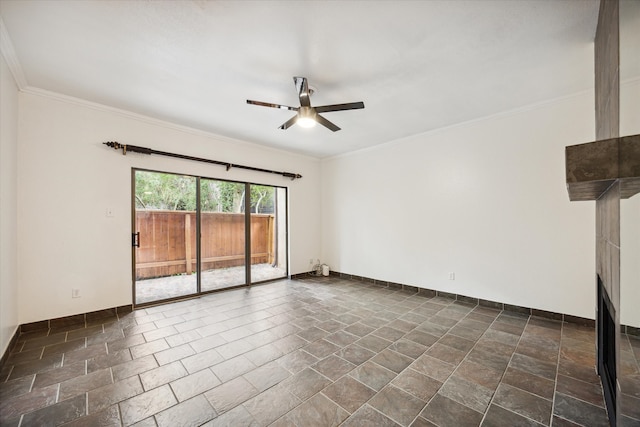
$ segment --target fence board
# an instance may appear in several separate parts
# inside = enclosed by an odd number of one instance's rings
[[[140,231],[140,247],[136,249],[136,278],[141,279],[189,273],[193,270],[193,266],[196,262],[195,256],[196,240],[196,212],[184,211],[136,210],[136,231]],[[202,270],[245,265],[244,251],[245,231],[244,214],[202,212],[201,217]],[[251,214],[251,264],[272,262],[275,250],[273,236],[273,214]]]

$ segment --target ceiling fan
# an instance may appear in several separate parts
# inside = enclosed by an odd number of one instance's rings
[[[311,127],[318,123],[324,126],[334,132],[340,130],[340,128],[319,114],[320,113],[364,108],[364,102],[358,102],[311,107],[310,98],[315,89],[310,88],[305,77],[293,77],[295,85],[300,101],[300,107],[296,107],[250,100],[246,100],[248,104],[288,110],[297,111],[297,114],[278,128],[285,130],[295,124],[305,127]]]

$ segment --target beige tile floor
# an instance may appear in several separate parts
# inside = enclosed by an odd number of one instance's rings
[[[109,317],[81,325],[24,334],[0,373],[0,425],[5,426],[67,425],[72,426],[269,426],[577,426],[607,426],[601,390],[594,368],[594,329],[475,306],[441,297],[428,298],[412,293],[332,277],[282,281],[209,295],[196,299],[138,310],[120,317]],[[636,365],[640,346],[632,336],[624,346]],[[627,417],[626,422],[631,426],[638,421]]]

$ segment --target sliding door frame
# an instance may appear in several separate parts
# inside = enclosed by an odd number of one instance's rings
[[[132,242],[131,249],[132,271],[132,304],[134,308],[141,308],[183,300],[197,298],[203,295],[265,283],[289,278],[289,246],[288,187],[209,177],[184,173],[163,171],[143,168],[131,167],[131,224]],[[153,301],[141,303],[136,303],[136,254],[134,242],[134,236],[136,232],[136,207],[135,178],[138,171],[194,177],[196,181],[196,263],[197,267],[196,274],[196,293]],[[245,283],[224,288],[202,291],[201,287],[202,273],[202,253],[201,244],[202,240],[201,223],[201,179],[230,182],[244,185],[245,191],[244,204],[245,246],[244,251]],[[284,209],[286,217],[284,222],[285,228],[285,241],[280,244],[285,244],[286,264],[284,276],[253,283],[251,276],[252,259],[251,246],[251,185],[267,186],[276,189],[284,189],[285,193]],[[274,206],[275,215],[279,214],[278,206]]]

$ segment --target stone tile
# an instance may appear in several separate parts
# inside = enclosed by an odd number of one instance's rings
[[[421,400],[427,402],[431,399],[442,386],[441,382],[420,373],[412,369],[405,370],[392,381],[392,385],[393,385],[411,394]]]
[[[168,384],[158,388],[142,393],[123,401],[119,404],[123,423],[127,426],[135,423],[162,411],[178,403],[175,398]]]
[[[239,426],[248,427],[256,427],[259,425],[253,418],[249,412],[242,406],[238,406],[232,410],[223,414],[205,424],[201,427],[235,427]]]
[[[60,383],[58,400],[61,401],[80,394],[85,395],[83,394],[89,391],[113,383],[110,370],[108,368],[73,378]]]
[[[117,404],[109,407],[101,411],[82,417],[63,425],[66,427],[117,427],[121,426],[119,409]]]
[[[495,370],[489,367],[484,366],[470,360],[465,360],[456,368],[456,375],[482,386],[490,390],[495,390],[502,378],[503,372]]]
[[[380,337],[389,341],[393,342],[404,336],[406,332],[393,328],[389,326],[384,326],[372,332],[372,336],[373,335]]]
[[[380,427],[395,427],[400,425],[390,419],[375,409],[368,405],[364,405],[341,425],[343,427],[369,427],[373,426]]]
[[[197,372],[203,369],[219,364],[225,360],[217,351],[216,349],[211,349],[193,355],[185,358],[181,359],[181,362],[187,370],[188,372],[193,373]],[[237,356],[245,360],[247,359],[242,356]]]
[[[362,337],[374,331],[376,329],[371,326],[369,326],[363,323],[355,323],[343,329],[346,331],[357,336]]]
[[[412,358],[396,352],[387,348],[381,352],[371,359],[374,362],[394,372],[399,373],[402,371],[414,361]]]
[[[400,339],[392,344],[389,348],[390,349],[414,359],[424,354],[428,347],[410,340],[404,339]]]
[[[317,393],[331,383],[331,380],[310,368],[306,368],[287,380],[283,385],[288,391],[303,401]]]
[[[552,401],[555,388],[555,382],[536,375],[531,374],[511,367],[509,367],[506,372],[502,380],[504,383],[539,396]]]
[[[220,334],[214,334],[203,338],[192,340],[194,341],[189,342],[189,346],[198,353],[203,352],[227,343],[227,341]],[[169,336],[166,340],[169,341]],[[200,335],[196,333],[199,338]],[[178,336],[175,335],[171,337]]]
[[[355,365],[359,365],[372,358],[376,353],[375,353],[356,344],[352,344],[336,352],[336,355],[354,364]]]
[[[414,361],[410,366],[413,369],[417,371],[441,382],[444,382],[451,374],[455,370],[456,366],[442,361],[425,354]]]
[[[135,359],[131,361],[116,365],[112,369],[114,381],[117,381],[139,374],[158,367],[158,365],[155,359],[152,355],[148,355],[139,359]]]
[[[590,404],[560,393],[555,393],[554,406],[553,414],[575,423],[591,427],[608,426],[609,422],[605,409]]]
[[[445,362],[457,365],[463,360],[467,353],[463,351],[459,350],[437,343],[429,348],[425,354],[430,356],[441,360]]]
[[[107,408],[112,405],[137,395],[143,392],[143,388],[137,375],[128,378],[118,382],[89,391],[87,397],[89,408],[88,413],[91,414],[98,412]]]
[[[140,379],[145,390],[146,391],[171,382],[180,378],[184,377],[189,374],[180,362],[177,361],[172,363],[150,370],[140,374]]]
[[[313,342],[323,338],[330,334],[327,331],[314,326],[306,329],[298,333],[297,335],[302,338],[309,342]]]
[[[125,349],[112,353],[103,355],[87,360],[87,373],[93,372],[99,370],[117,365],[123,363],[133,360],[132,359],[129,349]]]
[[[84,395],[79,395],[70,399],[60,401],[60,402],[26,414],[22,417],[22,425],[27,426],[37,426],[54,425],[51,421],[55,420],[55,426],[72,421],[86,414],[86,400]]]
[[[47,357],[53,355],[60,354],[74,350],[80,349],[86,347],[86,342],[85,338],[81,338],[70,341],[67,341],[51,345],[45,346],[43,352],[42,357]]]
[[[477,411],[483,413],[486,411],[493,395],[493,390],[488,389],[481,386],[474,382],[468,381],[454,373],[444,384],[439,391],[440,394]]]
[[[154,355],[159,365],[165,365],[185,358],[195,354],[195,352],[188,343],[182,345],[176,346],[163,351],[156,352]]]
[[[410,332],[404,336],[404,339],[409,340],[428,347],[432,345],[438,341],[439,337],[430,333],[426,332],[422,330],[417,329]]]
[[[227,412],[251,398],[257,395],[259,392],[256,388],[243,377],[238,377],[230,381],[222,384],[204,393],[204,395],[219,415],[220,414]]]
[[[544,425],[505,409],[493,403],[489,408],[482,423],[482,427],[541,427]],[[555,421],[552,425],[556,426]]]
[[[469,353],[466,360],[472,361],[479,364],[495,370],[501,372],[505,370],[510,361],[511,357],[503,354],[494,353],[490,351],[477,348],[473,348]]]
[[[296,373],[311,365],[319,360],[318,358],[303,350],[297,350],[278,359],[277,358],[277,363],[292,373]]]
[[[324,394],[350,413],[352,413],[359,408],[373,396],[377,393],[375,391],[349,376],[344,376],[339,380],[332,384],[323,391]],[[298,395],[302,400],[304,398]]]
[[[80,362],[97,357],[103,356],[107,354],[106,348],[104,344],[96,344],[90,346],[65,353],[64,363],[66,364],[69,363]]]
[[[215,418],[217,414],[203,395],[199,394],[198,395],[177,405],[171,407],[155,415],[156,422],[159,427],[192,426],[199,426]]]
[[[9,377],[10,380],[52,370],[61,367],[62,365],[63,354],[55,354],[41,359],[22,363],[14,366]]]
[[[600,384],[587,383],[564,375],[558,375],[557,379],[556,392],[579,399],[597,406],[604,407],[602,388]]]
[[[369,387],[377,391],[381,390],[384,386],[390,382],[396,375],[395,373],[371,361],[367,361],[350,372],[349,375]]]
[[[33,375],[19,378],[18,379],[2,383],[0,383],[0,401],[3,401],[7,399],[14,398],[27,393],[31,390],[32,384],[34,384],[34,389],[53,384],[58,381],[45,381],[45,384],[41,384],[40,387],[35,387],[34,378]]]
[[[437,393],[422,412],[421,416],[434,423],[439,426],[472,427],[480,425],[483,417],[483,414],[476,411]]]
[[[332,355],[321,360],[311,367],[322,374],[326,377],[334,381],[352,370],[356,366],[351,363],[341,358],[334,355]]]
[[[305,351],[319,358],[323,358],[331,354],[340,349],[340,347],[323,339],[321,339],[310,344],[302,348],[305,350]]]
[[[365,348],[375,352],[381,351],[393,343],[388,340],[370,334],[366,336],[355,342],[358,345]]]
[[[348,417],[349,413],[322,394],[317,394],[288,413],[286,417],[296,425],[302,425],[312,427],[327,427],[340,425],[344,419]]]
[[[297,406],[301,401],[284,389],[278,387],[274,387],[245,402],[243,406],[251,415],[259,425],[268,425]]]
[[[493,400],[495,404],[546,425],[550,424],[552,409],[552,402],[517,388],[502,383],[497,390]]]
[[[378,410],[399,424],[407,427],[416,417],[425,406],[425,402],[394,386],[389,385],[377,394],[369,401],[369,405]]]
[[[74,363],[66,364],[62,367],[41,373],[35,375],[35,381],[33,381],[33,388],[35,389],[62,382],[75,377],[85,374],[86,367],[84,362],[78,362]],[[32,375],[28,377],[24,377],[29,379],[29,384],[33,379]]]
[[[0,402],[0,420],[9,420],[13,418],[20,417],[21,414],[37,410],[55,403],[57,397],[58,385],[54,384],[43,388],[37,389],[29,393],[22,394],[14,397],[4,398]]]
[[[287,378],[291,375],[290,372],[280,366],[275,361],[262,366],[243,375],[254,387],[260,391],[263,391],[279,383]]]
[[[547,379],[554,380],[556,376],[557,366],[555,363],[548,362],[532,358],[531,357],[518,354],[514,354],[510,362],[510,366],[525,372],[540,376]]]
[[[476,342],[468,339],[467,339],[451,334],[447,334],[439,339],[438,344],[446,345],[447,346],[461,351],[465,353],[469,352]]]
[[[157,339],[159,340],[148,342],[135,346],[129,347],[133,358],[135,359],[156,353],[170,348],[166,341],[163,339]]]
[[[345,347],[351,344],[360,338],[359,336],[349,333],[345,331],[338,331],[331,334],[324,339],[335,344],[341,347]]]
[[[274,344],[268,344],[257,348],[246,353],[243,356],[250,360],[254,365],[259,366],[263,365],[276,359],[283,355],[282,351],[277,348]]]
[[[192,397],[205,392],[215,387],[221,383],[215,375],[208,368],[203,370],[178,379],[170,383],[170,386],[179,402],[182,402]]]
[[[114,353],[120,350],[127,349],[134,346],[142,344],[146,342],[142,334],[133,335],[111,342],[107,343],[109,353]]]

